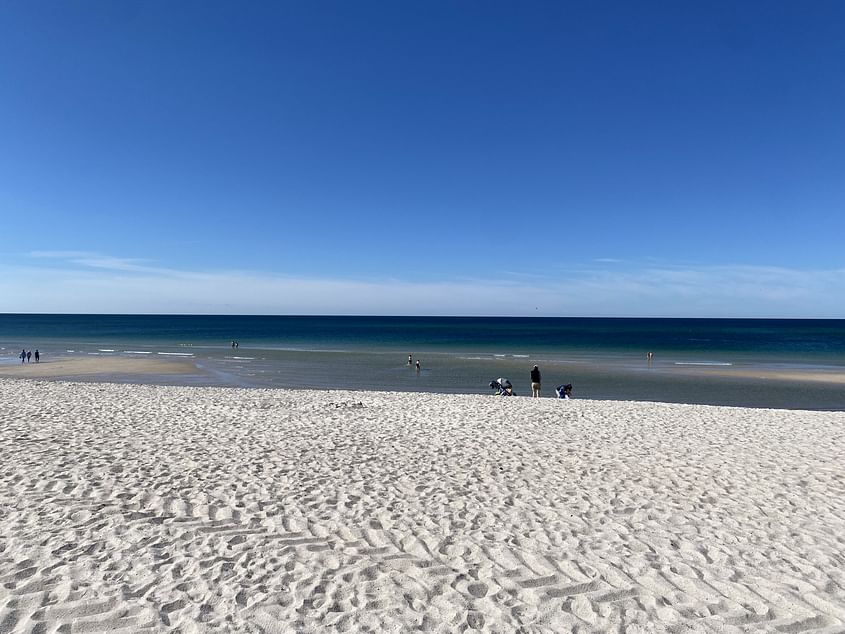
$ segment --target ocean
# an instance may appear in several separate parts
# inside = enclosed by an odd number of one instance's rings
[[[572,382],[574,398],[657,401],[762,407],[845,410],[845,383],[810,378],[845,374],[845,320],[662,319],[548,318],[116,315],[46,315],[0,314],[0,363],[15,363],[22,348],[39,349],[44,359],[73,356],[175,357],[192,361],[198,369],[195,375],[150,377],[144,380],[169,384],[411,391],[446,393],[492,393],[488,383],[499,376],[511,379],[518,395],[530,394],[529,371],[537,363],[543,374],[543,396],[554,396],[554,386]],[[420,371],[406,364],[409,353],[422,362]],[[649,364],[645,354],[655,355]]]

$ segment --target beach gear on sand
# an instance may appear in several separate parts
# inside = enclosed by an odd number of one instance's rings
[[[501,377],[490,382],[490,387],[496,391],[496,395],[501,396],[513,396],[514,393],[511,382],[507,379]]]

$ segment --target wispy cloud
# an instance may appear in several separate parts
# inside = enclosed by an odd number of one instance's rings
[[[813,271],[761,266],[629,265],[623,268],[597,265],[570,272],[563,278],[515,274],[502,277],[441,279],[425,282],[410,282],[399,279],[310,278],[248,271],[196,271],[162,267],[145,260],[71,251],[33,253],[33,265],[0,266],[0,312],[15,312],[350,314],[398,314],[648,316],[753,317],[845,317],[845,269]]]
[[[133,258],[125,258],[80,251],[33,251],[28,255],[33,258],[58,260],[67,265],[115,271],[150,273],[162,274],[179,273],[168,269],[148,266],[145,260]]]

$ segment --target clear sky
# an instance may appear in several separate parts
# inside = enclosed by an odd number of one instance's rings
[[[292,2],[143,1],[0,2],[0,312],[141,312],[188,313],[816,317],[845,317],[845,3],[839,0],[711,2],[336,1]]]

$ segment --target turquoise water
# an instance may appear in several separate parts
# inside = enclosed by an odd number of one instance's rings
[[[845,372],[845,320],[609,319],[551,318],[348,317],[74,315],[0,315],[0,363],[14,363],[21,348],[39,349],[45,359],[60,356],[140,356],[152,358],[182,357],[198,366],[198,374],[182,377],[152,377],[154,381],[213,385],[405,390],[432,392],[487,393],[489,380],[503,375],[512,380],[519,394],[530,394],[528,372],[536,362],[544,373],[544,393],[549,396],[557,383],[573,382],[575,397],[822,409],[845,409],[845,389],[840,385],[802,382],[792,383],[762,379],[694,375],[694,370],[707,369]],[[407,366],[408,353],[422,360],[421,372]],[[646,363],[646,351],[654,352],[654,362]],[[233,350],[231,340],[240,342]]]

